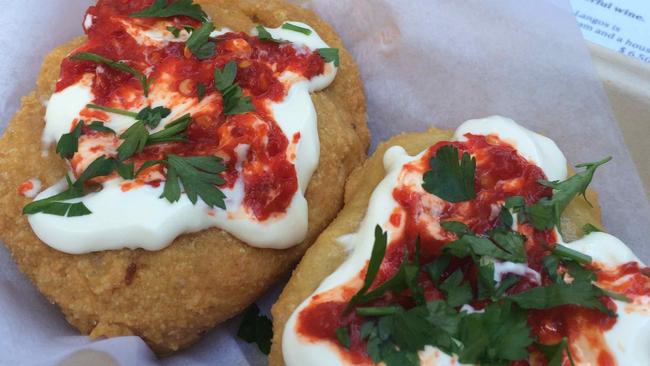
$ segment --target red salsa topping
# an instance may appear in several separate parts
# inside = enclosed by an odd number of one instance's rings
[[[280,75],[289,71],[306,80],[325,72],[325,63],[318,53],[292,45],[265,41],[243,33],[231,32],[219,36],[212,40],[216,45],[215,56],[200,60],[187,49],[185,41],[154,41],[149,35],[159,34],[169,28],[200,27],[200,22],[185,16],[165,18],[140,18],[128,16],[152,5],[153,0],[99,0],[97,4],[88,9],[84,26],[88,41],[69,55],[81,52],[94,53],[115,61],[120,61],[137,71],[146,74],[151,81],[149,98],[145,97],[140,80],[132,75],[94,62],[75,60],[69,57],[62,61],[60,78],[55,88],[58,92],[90,76],[92,81],[93,104],[120,109],[137,110],[159,100],[171,109],[176,105],[193,101],[186,113],[191,112],[192,121],[187,130],[187,141],[151,145],[131,158],[137,168],[146,161],[162,159],[168,154],[184,156],[218,156],[224,159],[226,170],[222,175],[226,182],[223,187],[232,188],[238,179],[243,180],[245,197],[242,204],[259,220],[265,220],[273,215],[285,212],[298,188],[297,177],[291,147],[298,143],[299,138],[290,141],[294,136],[285,136],[273,117],[269,102],[281,102],[287,94],[290,84],[280,79]],[[256,112],[232,115],[224,114],[221,94],[214,85],[215,68],[222,70],[229,61],[237,63],[237,75],[235,81],[242,89],[244,96],[251,97]],[[87,121],[108,119],[108,113],[89,108],[82,110],[81,117]],[[164,167],[156,166],[147,170],[160,172],[140,184],[159,184],[164,178]],[[102,133],[86,129],[83,134],[91,136]]]

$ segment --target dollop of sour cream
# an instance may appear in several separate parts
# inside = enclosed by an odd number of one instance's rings
[[[122,248],[156,250],[164,248],[180,235],[216,227],[227,231],[239,239],[254,247],[284,249],[300,243],[306,237],[308,220],[308,206],[304,195],[312,175],[318,165],[320,152],[316,111],[309,93],[326,88],[335,78],[338,68],[331,62],[325,64],[324,72],[308,80],[289,71],[280,74],[280,80],[290,86],[284,100],[270,103],[269,108],[275,121],[289,141],[298,136],[294,163],[297,175],[299,188],[285,212],[262,221],[257,221],[252,214],[242,209],[244,194],[243,182],[240,178],[231,189],[221,189],[225,195],[226,210],[211,208],[200,200],[194,205],[184,193],[178,202],[172,203],[160,198],[164,188],[142,185],[125,191],[121,189],[122,178],[117,178],[104,182],[101,190],[71,202],[83,202],[93,214],[77,217],[64,217],[39,213],[27,217],[33,230],[44,243],[66,253],[77,254]],[[47,106],[44,131],[42,138],[44,145],[49,146],[59,140],[62,135],[69,132],[73,121],[80,118],[80,113],[94,98],[92,91],[92,75],[88,74],[78,82],[52,95]],[[287,30],[266,28],[274,37],[312,51],[329,47],[309,25],[297,22],[289,23],[312,31],[309,35]],[[191,113],[202,106],[189,103],[165,104],[166,94],[152,90],[149,98],[152,106],[164,105],[172,110],[170,116],[164,119],[157,130],[186,113]],[[104,124],[119,133],[131,126],[136,120],[108,112],[110,119]],[[144,34],[135,38],[149,45],[156,42],[178,42],[171,33],[161,31],[154,34]],[[37,200],[46,198],[65,190],[65,184],[56,184],[36,196]],[[240,146],[240,150],[245,151],[246,146]]]
[[[328,342],[307,339],[296,331],[298,317],[302,310],[311,304],[316,295],[332,296],[330,291],[350,282],[363,270],[372,253],[375,226],[379,224],[388,232],[389,242],[399,229],[389,224],[391,212],[398,206],[392,194],[404,165],[420,159],[426,151],[410,157],[401,146],[393,146],[386,151],[383,159],[386,175],[372,193],[365,216],[356,232],[341,236],[341,244],[351,251],[348,257],[334,272],[324,279],[317,289],[295,309],[284,328],[282,346],[285,363],[289,366],[309,365],[320,366],[349,365],[335,345]],[[515,148],[524,157],[541,168],[550,180],[562,180],[567,178],[566,158],[552,140],[533,132],[506,118],[495,116],[488,118],[468,121],[459,126],[454,135],[456,140],[463,140],[466,133],[477,135],[495,135]],[[650,312],[645,308],[631,308],[617,301],[617,324],[605,334],[605,339],[619,365],[650,364]],[[627,246],[615,237],[605,233],[593,233],[567,245],[593,257],[594,261],[612,267],[631,261],[639,261]],[[421,366],[455,366],[459,364],[456,356],[448,355],[433,346],[427,346],[419,354]],[[526,276],[535,281],[539,281],[539,273],[522,264],[504,262],[495,264],[495,281],[499,282],[506,273],[514,273]],[[640,300],[650,305],[650,298]],[[464,310],[475,311],[470,307],[465,305]]]

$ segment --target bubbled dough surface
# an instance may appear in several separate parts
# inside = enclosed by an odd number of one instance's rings
[[[322,281],[342,264],[347,256],[346,250],[336,240],[339,236],[355,232],[365,215],[370,197],[375,188],[384,177],[383,154],[390,146],[400,145],[411,155],[417,154],[438,142],[451,139],[454,132],[435,129],[431,129],[425,132],[401,134],[379,145],[375,153],[361,166],[352,173],[346,185],[344,207],[335,220],[323,231],[314,244],[309,249],[297,267],[272,310],[274,335],[270,358],[270,366],[284,366],[282,354],[282,335],[285,324],[295,309],[319,286]],[[567,241],[573,240],[581,235],[583,225],[589,222],[602,228],[596,193],[588,190],[587,195],[594,206],[590,207],[583,199],[576,199],[568,207],[562,219],[562,227]]]
[[[342,207],[343,189],[348,174],[363,161],[369,142],[363,91],[356,65],[331,27],[310,11],[277,0],[265,1],[205,0],[199,2],[217,25],[248,33],[257,23],[276,28],[285,20],[301,21],[313,26],[328,44],[341,49],[341,68],[335,81],[329,88],[312,96],[317,110],[321,149],[320,164],[311,181],[306,194],[309,205],[309,228],[307,238],[301,245],[283,251],[253,248],[217,228],[179,237],[166,249],[154,252],[123,250],[77,255],[70,255],[53,250],[38,240],[21,213],[22,207],[30,201],[16,193],[20,183],[32,177],[40,178],[46,187],[63,178],[65,166],[52,149],[47,157],[42,156],[40,139],[43,126],[44,109],[42,102],[47,100],[53,91],[62,58],[85,40],[81,37],[56,49],[45,58],[35,91],[23,98],[21,108],[13,118],[0,142],[0,235],[19,267],[49,300],[59,305],[69,322],[81,331],[94,337],[129,335],[139,335],[159,354],[169,353],[192,344],[207,330],[242,311],[280,277],[289,270]]]

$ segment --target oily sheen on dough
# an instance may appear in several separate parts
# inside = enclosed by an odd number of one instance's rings
[[[335,240],[341,236],[356,231],[365,214],[371,194],[385,175],[383,164],[383,155],[389,147],[398,145],[403,147],[410,155],[414,155],[440,141],[450,140],[454,132],[435,129],[431,129],[425,132],[402,134],[394,137],[380,145],[371,157],[351,174],[345,188],[345,205],[337,217],[321,234],[316,241],[309,249],[297,267],[272,310],[274,335],[269,361],[271,366],[279,366],[284,365],[282,353],[282,336],[286,322],[293,312],[308,296],[312,294],[323,280],[340,266],[347,257],[347,251]],[[588,190],[586,195],[595,207],[591,207],[582,199],[576,199],[569,205],[562,218],[563,232],[567,240],[572,240],[580,236],[582,226],[587,223],[595,224],[600,227],[600,211],[595,192]]]
[[[321,144],[320,163],[305,194],[309,204],[309,231],[304,243],[287,250],[258,249],[249,246],[221,230],[212,229],[179,237],[167,248],[159,251],[129,250],[109,251],[80,255],[69,255],[52,249],[36,238],[21,211],[30,200],[17,194],[19,184],[33,177],[39,178],[47,188],[63,177],[66,170],[60,158],[51,150],[48,156],[42,155],[41,136],[44,124],[44,104],[54,90],[61,61],[68,53],[84,41],[84,36],[56,49],[45,58],[35,91],[23,98],[21,108],[13,118],[0,142],[0,235],[19,267],[48,299],[59,306],[69,322],[83,333],[96,337],[135,335],[142,337],[158,354],[166,354],[188,346],[215,325],[241,312],[293,266],[341,208],[345,181],[349,173],[364,160],[369,142],[363,90],[356,65],[331,27],[310,11],[278,0],[254,1],[220,0],[198,1],[217,26],[247,32],[257,24],[276,27],[288,20],[305,22],[313,27],[330,46],[341,49],[341,67],[334,83],[328,88],[313,95],[318,117],[318,125]]]

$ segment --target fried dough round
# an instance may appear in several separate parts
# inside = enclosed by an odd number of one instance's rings
[[[314,292],[323,280],[337,269],[345,260],[348,254],[345,248],[335,240],[345,234],[356,232],[366,213],[371,194],[386,174],[383,165],[383,155],[388,148],[398,145],[403,147],[410,155],[415,155],[440,141],[451,140],[453,132],[430,128],[427,132],[402,134],[394,137],[380,145],[371,157],[351,174],[346,186],[344,207],[335,220],[323,231],[314,244],[309,249],[295,270],[272,310],[274,336],[269,361],[270,366],[284,366],[282,351],[282,337],[286,322],[297,307]],[[594,208],[581,199],[576,199],[569,205],[562,218],[563,233],[568,240],[573,240],[581,235],[583,224],[590,223],[600,226],[600,211],[595,192],[588,190],[587,195]]]
[[[220,0],[198,1],[218,26],[247,32],[257,24],[275,27],[288,20],[301,21],[311,25],[328,44],[341,50],[341,67],[334,83],[328,88],[313,95],[318,117],[318,127],[321,144],[320,163],[305,194],[309,205],[309,224],[307,237],[302,244],[286,250],[258,249],[247,245],[222,230],[212,229],[179,237],[167,248],[159,251],[129,250],[109,251],[80,255],[69,255],[50,248],[35,236],[21,210],[29,200],[16,193],[19,184],[33,177],[40,179],[46,188],[64,176],[66,169],[60,158],[52,150],[47,157],[42,155],[41,139],[44,111],[43,102],[49,99],[59,75],[61,59],[86,39],[81,37],[55,50],[45,59],[35,91],[23,98],[21,108],[13,118],[0,142],[0,234],[19,267],[48,299],[59,306],[69,322],[81,331],[94,337],[129,335],[141,336],[158,354],[166,354],[188,346],[215,325],[241,312],[293,266],[342,207],[345,181],[350,172],[364,161],[369,143],[369,134],[366,124],[365,98],[356,65],[331,27],[310,11],[278,0],[254,1]]]

